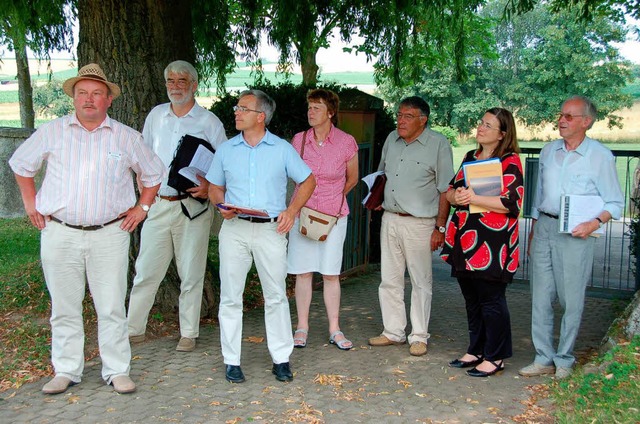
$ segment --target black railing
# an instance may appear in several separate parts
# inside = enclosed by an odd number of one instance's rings
[[[640,150],[626,150],[612,149],[618,169],[619,179],[625,195],[625,206],[622,217],[618,220],[612,220],[606,224],[606,231],[604,236],[598,238],[596,242],[592,279],[589,285],[590,289],[616,292],[625,296],[630,295],[640,289],[636,281],[634,270],[636,265],[629,248],[630,244],[629,226],[634,215],[638,213],[633,206],[631,199],[637,187],[635,172],[640,156]],[[537,175],[537,161],[541,148],[522,148],[525,177],[525,200],[523,208],[523,217],[521,221],[520,241],[521,249],[521,265],[515,277],[521,280],[529,280],[529,259],[527,255],[529,234],[531,230],[530,208],[535,187],[535,179]]]

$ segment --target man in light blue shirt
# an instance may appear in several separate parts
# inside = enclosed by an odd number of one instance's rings
[[[293,377],[289,364],[289,357],[294,349],[288,300],[286,295],[287,253],[286,233],[292,228],[296,215],[314,191],[316,184],[310,169],[288,142],[270,133],[266,128],[275,110],[275,102],[261,90],[249,90],[241,93],[235,111],[236,128],[242,132],[218,148],[206,179],[210,181],[209,196],[213,204],[228,203],[238,206],[266,211],[269,217],[256,217],[240,214],[234,210],[218,207],[225,220],[219,233],[219,248],[221,291],[219,313],[222,353],[226,369],[226,379],[234,384],[246,381],[240,367],[243,308],[243,293],[247,274],[254,259],[265,298],[265,318],[268,348],[273,361],[272,373],[281,381],[291,381]],[[286,192],[288,177],[300,185],[299,192],[286,208]]]
[[[518,371],[522,376],[533,376],[554,373],[557,379],[569,377],[575,360],[573,349],[580,325],[587,282],[591,279],[595,238],[589,236],[611,219],[620,217],[624,204],[623,194],[618,180],[614,157],[610,150],[597,141],[586,136],[586,131],[591,128],[597,117],[596,108],[590,100],[581,96],[574,96],[565,101],[558,119],[558,128],[562,139],[551,142],[542,149],[539,160],[539,172],[532,214],[533,222],[530,237],[532,312],[532,339],[536,352],[534,362]],[[598,195],[604,202],[603,210],[591,219],[576,226],[571,234],[559,233],[558,217],[562,195]],[[552,304],[557,297],[564,312],[561,324],[559,342],[556,350],[553,341],[554,316]]]

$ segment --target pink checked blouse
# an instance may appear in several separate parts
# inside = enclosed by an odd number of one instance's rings
[[[343,193],[346,181],[346,174],[347,164],[359,150],[354,137],[332,125],[329,135],[321,147],[314,142],[313,130],[301,132],[294,136],[292,142],[293,147],[300,153],[303,139],[306,144],[303,158],[305,162],[311,169],[316,181],[316,187],[306,206],[327,214],[345,216],[350,213],[346,198],[339,212],[340,205],[344,197]]]

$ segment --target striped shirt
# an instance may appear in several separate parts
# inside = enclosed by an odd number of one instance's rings
[[[313,130],[298,133],[292,138],[292,146],[300,153],[304,136],[305,147],[303,160],[311,169],[316,181],[316,188],[305,206],[327,214],[345,216],[349,214],[349,208],[345,199],[340,210],[340,205],[344,198],[344,191],[346,180],[347,163],[358,153],[358,146],[353,136],[333,126],[322,146],[318,146],[315,142]]]
[[[43,181],[36,197],[36,209],[43,215],[52,215],[64,222],[74,225],[99,225],[113,220],[136,204],[132,171],[140,176],[143,186],[150,187],[160,184],[167,171],[161,160],[143,143],[141,133],[108,117],[94,131],[89,131],[82,126],[74,113],[44,124],[16,150],[9,162],[14,173],[24,177],[34,178],[46,160],[46,169]]]

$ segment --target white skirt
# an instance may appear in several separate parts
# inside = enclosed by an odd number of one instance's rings
[[[288,256],[288,274],[302,274],[312,272],[318,272],[324,275],[339,275],[341,270],[342,262],[344,241],[346,237],[348,217],[344,216],[339,219],[329,234],[326,240],[322,242],[312,240],[299,233],[299,219],[296,218],[294,225],[289,233]]]

